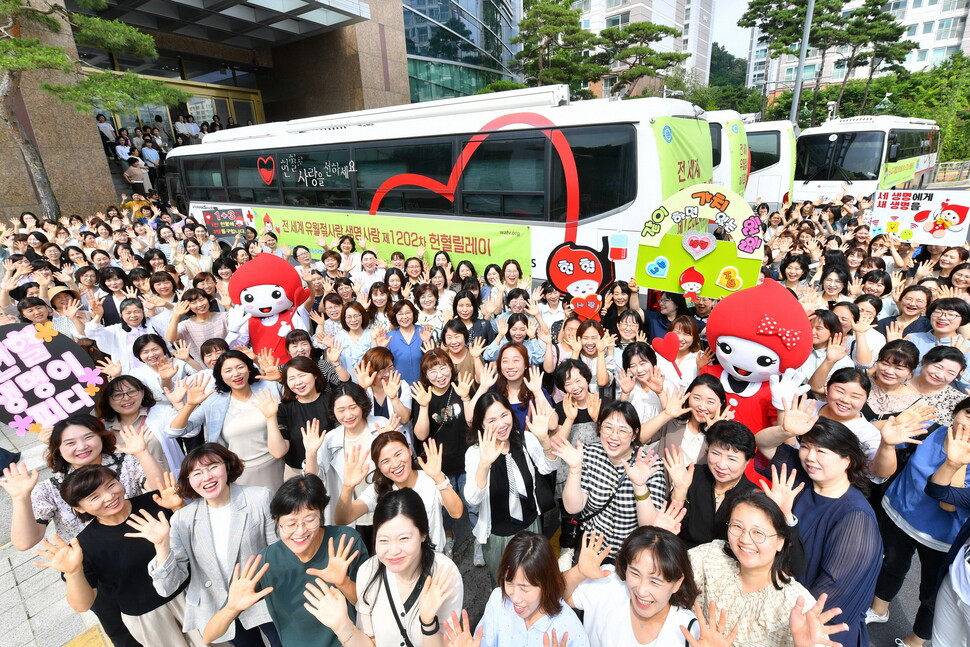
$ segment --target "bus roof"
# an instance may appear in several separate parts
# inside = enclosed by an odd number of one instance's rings
[[[928,119],[915,118],[886,115],[871,115],[832,119],[825,122],[819,126],[805,129],[801,134],[808,135],[823,133],[863,130],[867,128],[882,130],[887,130],[891,128],[908,127],[923,127],[929,129],[936,128],[936,122]]]
[[[601,123],[634,123],[664,116],[703,118],[703,110],[686,101],[673,98],[643,98],[624,101],[604,99],[569,102],[568,86],[546,86],[536,88],[403,105],[228,129],[205,135],[202,144],[179,147],[170,152],[168,158],[259,150],[266,148],[294,148],[308,146],[477,132],[485,124],[499,114],[522,111],[533,112],[546,117],[558,126],[577,126]],[[535,127],[525,123],[508,126],[502,130],[530,129]]]

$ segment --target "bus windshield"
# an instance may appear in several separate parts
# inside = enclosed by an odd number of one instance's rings
[[[868,132],[851,132],[804,135],[797,139],[797,160],[794,180],[808,182],[813,180],[856,181],[876,180],[879,176],[883,155],[883,144],[886,136],[884,132],[872,131]]]

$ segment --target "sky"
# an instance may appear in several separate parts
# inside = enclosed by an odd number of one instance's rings
[[[727,49],[733,55],[746,59],[748,58],[748,47],[750,36],[750,29],[737,27],[737,21],[747,8],[748,0],[713,0],[714,11],[713,22],[717,30],[711,40],[718,43]]]

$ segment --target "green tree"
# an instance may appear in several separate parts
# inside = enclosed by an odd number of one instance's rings
[[[719,86],[745,86],[747,70],[747,61],[728,52],[725,48],[716,42],[712,44],[710,62],[710,85]]]
[[[901,64],[912,49],[918,47],[917,43],[910,41],[901,41],[897,40],[905,30],[902,26],[898,26],[898,36],[894,39],[891,35],[897,31],[889,28],[878,33],[878,39],[874,38],[871,42],[871,50],[869,60],[869,68],[866,86],[859,109],[860,114],[865,114],[869,93],[869,87],[877,70],[889,70],[899,75],[905,76],[908,72],[903,68]]]
[[[521,50],[515,54],[517,71],[523,74],[526,85],[532,87],[559,84],[569,85],[574,98],[592,98],[592,93],[582,88],[582,84],[597,81],[608,72],[608,55],[592,52],[601,42],[594,34],[581,28],[580,21],[581,12],[570,8],[568,0],[540,0],[529,7],[525,17],[519,22],[519,35],[512,39],[513,44],[521,44]]]
[[[525,84],[507,80],[499,80],[489,84],[474,94],[483,94],[528,88]]]
[[[63,7],[32,0],[0,0],[0,123],[17,145],[40,198],[43,217],[57,219],[61,214],[41,155],[16,113],[14,104],[26,73],[43,70],[58,71],[69,75],[67,82],[60,84],[43,83],[41,87],[82,112],[91,110],[96,103],[106,109],[114,111],[132,110],[140,104],[173,105],[188,98],[185,93],[168,87],[163,83],[146,80],[131,74],[117,74],[110,72],[83,72],[80,61],[72,59],[63,48],[41,44],[41,39],[20,37],[24,28],[56,33],[65,28],[73,29],[75,40],[79,43],[149,59],[158,57],[153,39],[134,28],[120,22],[72,12]],[[106,8],[106,0],[75,0],[85,10],[98,11]]]
[[[690,54],[670,52],[658,52],[649,45],[659,42],[668,37],[681,37],[681,32],[674,28],[647,22],[639,22],[620,27],[612,27],[602,30],[599,35],[599,43],[610,60],[626,64],[627,68],[618,74],[617,82],[613,87],[617,89],[626,88],[626,96],[630,95],[639,80],[645,77],[657,77],[661,71],[667,70],[688,58]]]
[[[894,113],[935,120],[941,129],[941,148],[939,152],[939,161],[970,160],[970,58],[961,52],[957,52],[939,65],[924,71],[914,73],[903,83],[898,84],[898,91],[893,93]]]

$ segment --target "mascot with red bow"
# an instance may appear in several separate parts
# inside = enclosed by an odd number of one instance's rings
[[[812,331],[809,319],[796,297],[785,287],[773,280],[766,280],[761,285],[739,291],[722,299],[710,315],[706,328],[709,345],[720,365],[706,367],[701,371],[718,377],[726,392],[728,403],[735,411],[735,419],[756,433],[777,423],[777,411],[800,394],[808,390],[797,370],[807,360],[812,348]]]
[[[309,329],[306,312],[303,306],[312,293],[304,285],[298,273],[290,263],[272,254],[259,255],[242,265],[232,276],[229,282],[230,297],[237,306],[230,315],[228,340],[231,345],[250,345],[256,353],[268,348],[280,365],[290,360],[285,341],[286,335],[294,329]]]

